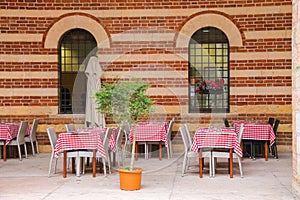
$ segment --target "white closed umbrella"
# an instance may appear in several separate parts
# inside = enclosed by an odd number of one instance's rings
[[[105,120],[104,115],[99,113],[97,109],[96,99],[95,98],[95,94],[99,89],[101,86],[101,80],[100,80],[102,73],[102,69],[96,56],[92,56],[89,60],[89,61],[86,68],[85,73],[87,77],[87,82],[86,103],[86,110],[85,117],[86,117],[85,121],[88,122],[87,124],[105,127]]]

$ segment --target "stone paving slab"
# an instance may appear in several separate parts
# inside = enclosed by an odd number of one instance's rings
[[[62,178],[62,158],[58,162],[57,173],[48,178],[48,167],[50,158],[50,154],[43,153],[34,156],[29,155],[28,159],[19,160],[10,158],[6,162],[0,160],[0,200],[15,199],[28,199],[32,200],[39,199],[84,199],[84,200],[100,198],[105,199],[146,199],[170,199],[174,200],[189,199],[232,199],[258,199],[267,200],[282,199],[286,200],[293,199],[299,199],[292,191],[292,157],[290,153],[282,153],[278,160],[271,158],[267,162],[262,158],[257,158],[256,160],[246,159],[242,161],[243,166],[244,178],[240,178],[237,162],[234,162],[234,178],[230,179],[228,173],[226,160],[218,160],[218,167],[214,178],[209,177],[207,162],[204,171],[204,177],[200,180],[198,168],[198,160],[191,161],[191,167],[188,173],[183,177],[181,176],[182,158],[180,155],[175,155],[173,159],[169,160],[165,158],[161,161],[156,157],[150,158],[148,161],[141,157],[135,162],[135,166],[144,168],[141,190],[137,191],[123,191],[119,189],[119,175],[114,167],[113,173],[105,177],[97,171],[97,178],[92,178],[91,170],[87,169],[86,173],[78,177],[68,171],[67,178]]]

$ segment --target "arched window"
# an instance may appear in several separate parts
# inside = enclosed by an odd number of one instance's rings
[[[72,113],[85,113],[85,105],[86,83],[84,72],[86,66],[84,62],[91,51],[94,50],[97,45],[95,38],[88,32],[82,29],[72,29],[64,34],[61,38],[59,44],[59,65],[60,69],[59,78],[59,113],[63,114]],[[75,90],[74,85],[75,81],[78,76],[82,76],[78,78],[80,78],[82,84],[77,84],[76,87],[81,87],[81,89],[76,88],[76,90],[83,94],[73,94],[74,90]]]
[[[229,43],[225,34],[219,29],[212,27],[205,27],[200,29],[193,34],[189,44],[189,112],[194,113],[214,113],[229,112]]]

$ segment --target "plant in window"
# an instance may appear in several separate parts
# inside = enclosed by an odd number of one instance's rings
[[[196,90],[195,88],[196,93],[201,94],[209,93],[222,92],[223,90],[224,83],[224,79],[222,78],[218,78],[215,80],[205,80],[207,79],[200,81],[199,79],[195,80],[195,84]]]

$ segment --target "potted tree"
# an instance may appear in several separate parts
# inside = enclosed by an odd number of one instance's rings
[[[127,81],[119,81],[115,83],[110,84],[106,83],[101,88],[95,95],[98,106],[98,111],[108,115],[112,117],[116,123],[119,123],[121,128],[125,123],[129,123],[132,125],[133,135],[132,153],[131,154],[130,166],[123,167],[118,170],[120,175],[120,188],[124,190],[136,190],[140,189],[141,181],[142,169],[134,167],[135,150],[136,142],[136,123],[143,118],[147,118],[153,110],[153,100],[146,94],[146,90],[151,86],[144,82],[139,79],[134,79]]]

